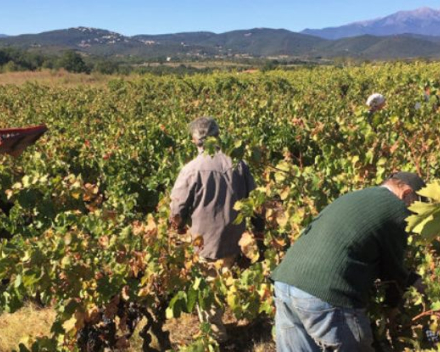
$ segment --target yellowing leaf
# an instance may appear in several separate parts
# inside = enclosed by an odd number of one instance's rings
[[[276,216],[276,221],[281,228],[285,228],[288,222],[288,217],[287,217],[285,212],[283,211],[278,211],[277,218]]]
[[[235,203],[233,207],[234,210],[239,211],[243,208],[243,203],[239,201],[235,202]]]
[[[440,182],[438,181],[434,181],[434,182],[429,184],[424,188],[417,192],[420,195],[424,197],[429,198],[435,201],[436,202],[440,203]]]
[[[244,232],[239,242],[239,245],[243,253],[247,258],[251,260],[251,263],[255,263],[259,258],[259,253],[257,244],[255,239],[250,233],[246,232]]]
[[[139,298],[140,297],[144,297],[149,295],[148,294],[150,293],[150,291],[149,287],[145,287],[141,289],[140,289],[138,293]]]
[[[201,235],[197,235],[194,239],[192,243],[194,247],[197,247],[202,248],[204,244],[204,241],[202,236]]]
[[[72,191],[71,194],[71,196],[75,199],[79,199],[81,195],[81,192],[77,190],[76,191]]]
[[[286,200],[288,197],[290,193],[290,187],[286,187],[280,194],[281,201],[282,200]]]
[[[406,220],[408,224],[406,230],[409,232],[420,234],[425,241],[431,241],[440,234],[440,204],[432,203],[415,202],[409,209],[415,214],[409,216]],[[440,186],[437,182],[436,184],[430,184],[419,193],[423,196],[432,198],[433,199],[440,199]]]
[[[71,318],[63,323],[63,325],[62,325],[65,331],[68,332],[72,331],[74,329],[77,322],[77,320],[75,316],[72,316]]]
[[[145,228],[146,233],[151,236],[157,234],[157,225],[155,221],[153,216],[150,213],[148,216],[147,225]]]

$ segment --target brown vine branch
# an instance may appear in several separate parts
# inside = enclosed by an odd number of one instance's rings
[[[426,316],[435,315],[440,317],[440,310],[428,310],[430,311],[426,311],[418,315],[413,318],[412,319],[413,322],[416,321],[421,318]]]

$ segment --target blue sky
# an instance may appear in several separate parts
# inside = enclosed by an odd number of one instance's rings
[[[37,33],[50,30],[81,26],[93,27],[111,30],[127,35],[169,33],[204,30],[219,33],[236,29],[248,29],[256,27],[283,28],[294,31],[300,31],[306,28],[318,28],[340,25],[355,21],[382,17],[401,10],[409,10],[427,6],[440,10],[440,1],[408,0],[391,1],[383,0],[356,1],[340,0],[227,0],[220,1],[212,0],[161,0],[157,1],[143,0],[0,0],[0,33],[12,35],[28,33]]]

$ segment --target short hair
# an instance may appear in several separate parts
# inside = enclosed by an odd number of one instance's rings
[[[393,178],[388,178],[383,181],[381,185],[388,185],[392,184],[399,188],[401,188],[406,187],[404,186],[410,187],[408,184],[403,181],[399,179]]]
[[[399,171],[400,172],[395,172],[390,175],[386,181],[389,180],[401,181],[405,184],[411,187],[416,192],[425,187],[426,187],[426,184],[422,178],[415,173]]]
[[[395,172],[390,175],[387,179],[385,179],[382,185],[392,184],[399,188],[406,186],[410,187],[415,194],[422,188],[426,187],[426,183],[415,173],[408,172],[404,172],[400,171],[401,172]],[[428,202],[428,199],[419,195],[419,200],[423,202]]]
[[[189,125],[189,129],[190,133],[194,139],[197,146],[203,146],[205,140],[209,137],[219,137],[219,127],[217,123],[214,118],[210,117],[200,117],[192,121]]]
[[[385,97],[381,94],[377,93],[374,93],[368,97],[366,104],[370,109],[376,109],[380,106],[386,102],[386,101]]]

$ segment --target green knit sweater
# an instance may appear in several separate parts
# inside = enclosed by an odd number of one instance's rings
[[[369,294],[375,279],[395,281],[400,287],[404,287],[408,274],[403,265],[407,238],[404,219],[409,215],[406,205],[385,187],[373,187],[344,195],[325,208],[303,232],[301,236],[288,251],[282,263],[276,268],[271,277],[275,281],[286,282],[335,306],[361,308],[366,306]]]

